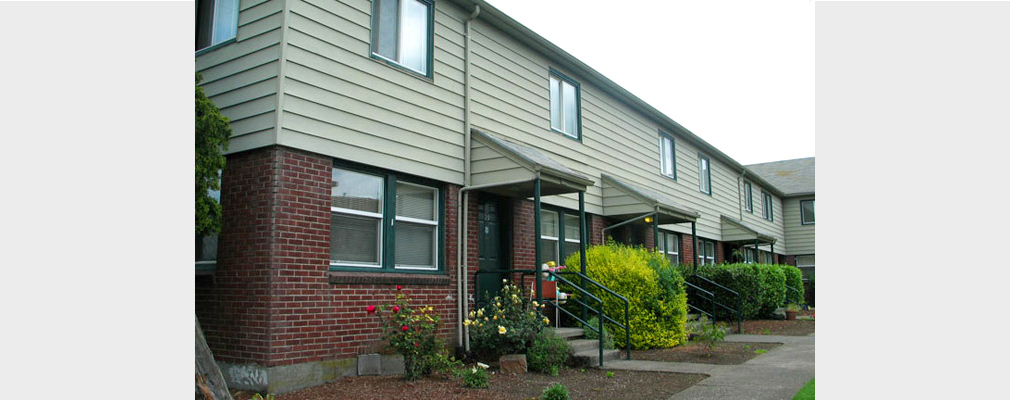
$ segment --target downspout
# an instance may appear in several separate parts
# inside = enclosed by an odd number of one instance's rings
[[[468,284],[465,263],[468,258],[468,246],[461,245],[468,229],[468,212],[469,194],[463,198],[462,213],[457,212],[457,218],[461,226],[457,233],[457,247],[458,289],[459,305],[457,309],[461,310],[457,323],[459,343],[463,344],[465,350],[469,352],[468,330],[462,324],[468,313],[467,286]],[[471,120],[470,116],[471,88],[470,81],[471,23],[480,13],[480,5],[475,3],[473,12],[469,16],[464,25],[465,37],[464,71],[464,188],[460,189],[459,196],[463,197],[464,191],[471,189]],[[460,206],[459,200],[456,205]]]

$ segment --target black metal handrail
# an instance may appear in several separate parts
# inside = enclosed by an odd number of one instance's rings
[[[595,311],[598,318],[598,327],[593,327],[586,321],[584,321],[573,313],[561,307],[559,301],[555,298],[552,303],[556,309],[560,310],[579,322],[588,327],[597,333],[599,342],[599,366],[603,368],[604,330],[604,320],[606,316],[603,312],[603,300],[561,276],[557,273],[552,271],[547,271],[547,273],[558,281],[572,287],[574,290],[590,299],[595,300],[599,306],[599,309],[594,310],[583,302],[579,301],[580,305],[586,306],[591,311]],[[543,299],[549,302],[551,299]]]
[[[713,300],[714,304],[723,308],[729,311],[735,312],[737,317],[738,329],[738,333],[743,333],[742,328],[742,298],[739,293],[729,288],[694,273],[690,278],[696,279],[715,287],[723,290],[731,296],[736,298],[736,309],[721,303]]]
[[[800,299],[800,301],[796,303],[798,304],[803,301],[803,299],[798,289],[790,286],[789,285],[785,285],[787,292],[791,291],[796,293],[796,297]],[[787,300],[785,305],[788,305],[789,303]],[[789,298],[788,294],[786,297]]]
[[[704,289],[685,280],[685,284],[687,285],[687,290],[694,290],[701,293],[700,297],[704,300],[708,301],[712,312],[705,311],[703,308],[692,305],[689,301],[687,304],[688,308],[692,309],[709,317],[713,326],[715,323],[714,309],[715,297],[713,293]]]
[[[590,283],[606,293],[616,298],[624,303],[625,317],[625,323],[622,324],[602,312],[602,303],[601,306],[601,316],[615,325],[624,329],[626,334],[626,359],[631,360],[630,345],[630,302],[623,296],[617,293],[611,289],[599,283],[578,271],[564,271],[557,274],[572,274],[578,276],[582,281]]]

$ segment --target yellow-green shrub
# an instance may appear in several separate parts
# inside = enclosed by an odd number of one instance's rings
[[[640,247],[632,247],[611,243],[606,245],[592,246],[587,251],[587,276],[628,299],[631,330],[631,349],[642,349],[675,346],[686,342],[687,338],[685,327],[687,311],[684,281],[678,270],[672,267],[665,257]],[[591,285],[587,285],[587,291],[604,300],[604,312],[610,317],[623,323],[624,313],[624,303]],[[616,346],[624,348],[626,344],[626,337],[623,329],[613,325],[608,325]],[[574,270],[580,268],[580,254],[576,253],[567,259],[565,265]],[[578,315],[579,306],[572,301],[565,306]],[[562,290],[569,293],[575,291],[562,285]],[[579,298],[594,307],[593,302]],[[574,282],[575,276],[568,275]]]

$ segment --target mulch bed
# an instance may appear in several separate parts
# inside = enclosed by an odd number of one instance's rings
[[[357,400],[374,399],[378,400],[403,399],[419,400],[432,399],[538,399],[546,387],[559,382],[565,385],[572,399],[666,399],[706,378],[704,374],[690,374],[636,371],[613,371],[613,377],[606,377],[606,371],[588,368],[584,370],[565,368],[555,377],[533,372],[522,375],[494,374],[490,380],[490,389],[472,389],[463,387],[461,380],[444,377],[431,377],[409,382],[403,380],[401,376],[370,376],[342,378],[330,383],[276,396],[276,400],[307,400],[326,399]],[[245,392],[237,395],[235,400],[248,400],[253,394]]]
[[[758,355],[757,350],[769,350],[779,346],[779,343],[754,343],[718,342],[710,352],[705,350],[705,345],[701,343],[691,343],[671,348],[643,350],[632,350],[632,360],[642,360],[730,365],[740,364]]]
[[[779,320],[745,320],[742,324],[743,330],[745,334],[768,335],[800,336],[806,336],[815,332],[815,321],[798,319],[793,321]],[[736,324],[735,322],[727,326],[727,333],[736,333]]]

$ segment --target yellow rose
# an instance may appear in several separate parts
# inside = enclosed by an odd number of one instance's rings
[[[550,323],[550,320],[549,319],[545,317],[543,320],[545,324],[545,325]]]
[[[502,326],[498,326],[498,330],[499,334],[505,334],[507,332],[506,328]]]

